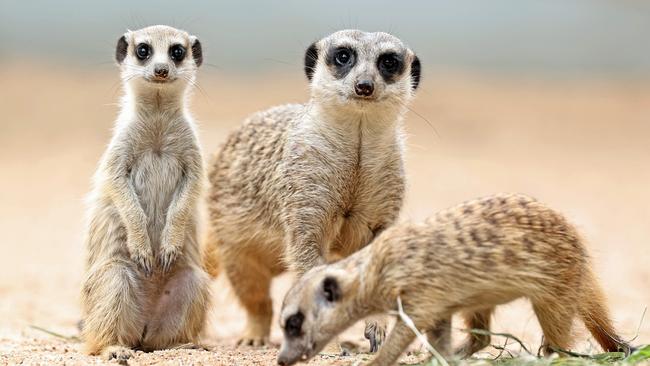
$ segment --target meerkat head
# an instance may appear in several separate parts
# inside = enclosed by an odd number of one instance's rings
[[[284,339],[278,357],[278,364],[283,366],[310,359],[324,348],[331,339],[351,325],[356,320],[363,316],[355,305],[355,298],[357,294],[358,283],[350,272],[336,265],[315,267],[296,282],[286,295],[284,299],[279,321],[284,333]]]
[[[115,54],[115,58],[121,70],[122,79],[125,83],[135,87],[147,90],[147,88],[176,88],[183,89],[194,81],[196,71],[203,61],[201,44],[197,38],[183,31],[168,26],[156,25],[137,30],[128,32],[118,39]]]
[[[343,30],[332,34],[312,44],[306,51],[304,68],[311,85],[312,98],[319,102],[330,104],[337,108],[350,109],[393,108],[401,111],[411,98],[420,82],[420,61],[413,51],[403,44],[401,40],[389,34],[381,32],[371,33],[355,30]]]

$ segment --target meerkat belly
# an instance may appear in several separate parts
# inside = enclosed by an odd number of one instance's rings
[[[364,198],[353,201],[351,207],[345,209],[338,215],[334,224],[338,228],[338,232],[330,246],[330,256],[335,260],[349,255],[370,242],[378,232],[382,230],[385,224],[394,213],[386,211],[380,209],[382,203],[371,200],[362,199]]]
[[[143,210],[148,220],[148,233],[152,244],[154,248],[158,247],[161,234],[164,227],[168,209],[171,202],[178,188],[183,173],[181,164],[177,159],[163,153],[147,152],[142,154],[139,160],[133,165],[130,178]]]
[[[394,221],[398,214],[401,204],[401,196],[400,192],[402,188],[401,181],[388,178],[383,174],[374,174],[375,172],[362,171],[358,182],[353,189],[342,202],[341,211],[337,216],[335,225],[338,229],[338,233],[330,247],[330,256],[334,259],[347,256],[366,245],[380,232]],[[398,172],[390,173],[393,168],[387,168],[382,172],[394,176],[398,176]]]

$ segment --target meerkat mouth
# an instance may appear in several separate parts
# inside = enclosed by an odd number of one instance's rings
[[[340,96],[346,100],[364,102],[375,102],[379,100],[380,99],[376,96],[360,96],[353,93],[347,94],[349,93],[339,93]]]
[[[354,100],[368,102],[374,102],[378,100],[378,98],[374,97],[363,97],[354,95],[354,96],[349,97]]]
[[[169,79],[164,79],[146,78],[145,76],[145,80],[151,83],[158,84],[162,84],[171,83],[177,80],[177,78]]]

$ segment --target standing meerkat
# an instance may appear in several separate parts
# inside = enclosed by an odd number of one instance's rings
[[[203,327],[209,296],[208,291],[209,277],[202,267],[201,253],[196,236],[196,202],[201,190],[202,160],[194,124],[186,106],[190,85],[194,84],[196,70],[202,61],[201,44],[197,38],[177,29],[159,25],[128,32],[118,40],[115,57],[119,65],[125,94],[112,139],[101,160],[94,179],[94,188],[89,198],[88,223],[86,241],[88,256],[81,297],[83,308],[82,336],[89,354],[103,354],[106,358],[125,359],[131,357],[133,348],[152,350],[195,341]]]
[[[210,226],[206,248],[206,266],[214,277],[221,267],[232,284],[236,295],[247,312],[247,326],[239,344],[262,345],[268,341],[272,316],[272,303],[269,292],[271,278],[288,269],[295,271],[300,276],[312,267],[344,257],[367,245],[376,235],[395,221],[401,209],[404,191],[402,118],[420,80],[420,63],[416,55],[397,38],[387,33],[369,33],[356,30],[344,30],[332,34],[312,44],[306,51],[304,69],[310,82],[311,97],[308,103],[279,106],[253,115],[229,138],[212,163],[209,172],[210,189],[208,201]],[[374,347],[380,340],[371,339]]]
[[[315,268],[303,276],[286,295],[280,318],[285,337],[278,358],[279,365],[289,365],[315,356],[330,339],[364,316],[395,310],[398,297],[417,328],[427,332],[430,341],[442,354],[448,354],[452,313],[462,312],[469,328],[490,329],[490,319],[495,307],[521,297],[529,298],[544,334],[544,348],[546,355],[556,349],[568,350],[571,345],[572,322],[577,316],[581,319],[599,344],[607,351],[630,350],[613,328],[605,298],[591,268],[588,254],[580,236],[561,214],[534,200],[522,195],[497,195],[468,202],[441,212],[422,223],[396,225],[383,232],[371,245],[336,263]],[[392,365],[416,336],[410,329],[399,319],[371,365]],[[490,344],[490,335],[471,335],[454,353],[466,357]]]

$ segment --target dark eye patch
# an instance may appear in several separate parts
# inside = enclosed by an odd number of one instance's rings
[[[304,315],[299,311],[295,314],[294,314],[287,318],[285,325],[285,332],[286,336],[291,337],[298,337],[302,334],[301,327],[302,329],[302,324],[304,320]]]
[[[330,49],[327,54],[326,62],[332,71],[333,75],[338,79],[345,77],[356,64],[357,58],[357,54],[355,50],[349,47],[335,47],[337,48]]]
[[[383,79],[388,83],[392,83],[396,81],[397,77],[403,73],[404,69],[404,63],[402,55],[392,52],[387,52],[379,56],[377,60],[377,67]]]
[[[172,45],[169,49],[169,55],[172,60],[177,64],[181,62],[185,58],[186,52],[186,48],[179,44],[174,44],[176,45]]]
[[[135,54],[138,59],[143,62],[150,58],[153,53],[153,50],[149,44],[145,43],[139,43],[138,45],[137,43],[135,50]]]
[[[340,300],[342,295],[338,282],[334,277],[326,277],[323,282],[323,292],[325,297],[328,302],[335,302]]]

